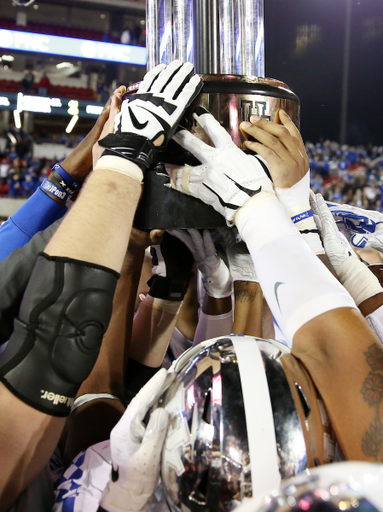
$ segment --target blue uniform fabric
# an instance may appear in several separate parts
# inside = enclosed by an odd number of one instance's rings
[[[12,251],[23,246],[39,231],[43,231],[54,222],[59,219],[65,214],[67,210],[66,206],[58,204],[41,190],[37,189],[35,193],[0,227],[0,261],[7,257]]]

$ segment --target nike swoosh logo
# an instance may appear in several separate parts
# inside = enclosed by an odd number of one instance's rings
[[[132,123],[135,129],[140,130],[144,129],[148,124],[148,120],[144,123],[140,123],[134,114],[131,108],[129,106],[128,109]]]
[[[274,286],[274,291],[277,303],[280,310],[281,311],[280,305],[277,293],[280,286],[281,285],[286,284],[282,282],[276,282]]]
[[[233,182],[240,190],[244,192],[251,197],[260,192],[261,192],[262,188],[262,186],[260,186],[258,190],[255,190],[249,189],[236,182],[236,181],[227,175],[225,173],[225,176]]]
[[[207,185],[203,183],[203,187],[204,186],[217,196],[218,199],[220,203],[223,207],[230,208],[230,209],[237,210],[239,207],[240,206],[229,203],[224,202],[222,198],[211,188]]]

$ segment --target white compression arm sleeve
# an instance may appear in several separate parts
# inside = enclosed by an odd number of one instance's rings
[[[265,202],[262,198],[257,199],[253,198],[251,207],[235,218],[241,238],[245,241],[252,256],[259,281],[268,304],[276,320],[287,340],[291,343],[297,330],[310,320],[330,310],[343,307],[356,308],[354,301],[345,289],[311,251],[288,216],[283,206],[277,201],[273,200]]]
[[[199,315],[199,319],[197,327],[195,333],[193,344],[194,346],[198,344],[203,341],[230,334],[232,329],[233,319],[233,311],[219,315],[208,315],[200,310]]]
[[[366,319],[371,328],[375,333],[379,339],[382,344],[383,344],[383,305],[376,310],[372,313],[367,316]]]

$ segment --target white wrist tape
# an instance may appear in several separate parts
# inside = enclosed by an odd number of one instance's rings
[[[221,336],[229,335],[232,331],[233,317],[233,311],[228,312],[220,315],[208,315],[201,311],[200,310],[198,324],[196,329],[193,344],[194,346],[198,344],[203,341],[215,338]]]
[[[383,344],[383,305],[376,310],[372,313],[366,317],[366,319],[371,328],[377,336],[382,344]]]
[[[237,210],[234,217],[234,221],[237,227],[241,220],[250,209],[251,211],[253,207],[269,202],[279,202],[274,192],[268,191],[266,192],[262,192],[252,197],[252,198],[245,202],[243,206]]]
[[[81,406],[94,400],[99,399],[105,399],[120,400],[119,398],[114,395],[107,393],[88,393],[90,394],[86,394],[79,396],[81,397],[76,398],[71,407],[71,412],[72,412]]]
[[[383,292],[383,289],[375,275],[368,269],[368,267],[361,262],[356,255],[352,255],[344,261],[340,267],[336,271],[340,281],[352,296],[356,304],[358,305],[364,301],[377,294]]]
[[[94,170],[107,170],[123,174],[141,183],[143,179],[143,173],[139,166],[133,162],[124,158],[112,155],[105,155],[100,158],[97,162]]]
[[[142,304],[149,306],[152,308],[161,310],[167,313],[175,315],[178,313],[182,305],[183,301],[173,301],[152,297],[151,295],[147,294],[145,298],[142,302]]]
[[[290,188],[284,189],[275,188],[275,192],[279,200],[285,207],[287,212],[291,219],[303,236],[305,241],[316,255],[325,253],[317,228],[310,205],[309,200],[310,171],[308,171],[302,179]]]
[[[252,256],[259,281],[267,302],[286,339],[291,343],[297,330],[310,320],[321,314],[336,308],[346,307],[355,308],[355,304],[351,297],[343,287],[311,251],[289,218],[283,206],[278,202],[270,202],[255,207],[247,212],[238,225],[238,229],[242,239],[246,242],[249,251]]]

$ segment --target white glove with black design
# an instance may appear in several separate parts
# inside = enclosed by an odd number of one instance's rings
[[[155,150],[154,142],[163,134],[164,142],[161,146],[165,146],[172,137],[185,111],[200,91],[203,85],[200,77],[195,75],[194,66],[190,63],[183,64],[179,61],[174,61],[167,66],[160,64],[146,74],[138,89],[137,93],[123,101],[120,113],[116,116],[114,129],[114,133],[108,135],[99,141],[100,146],[107,148],[103,155],[116,155],[135,162],[144,171],[150,166]]]
[[[199,270],[202,274],[203,278],[203,283],[207,293],[212,297],[217,298],[222,298],[230,296],[232,292],[232,279],[228,268],[216,251],[215,245],[210,233],[207,229],[203,231],[203,236],[197,229],[190,229],[186,230],[172,230],[168,233],[176,237],[186,245],[192,254]]]
[[[344,226],[344,228],[354,234],[351,238],[352,245],[358,248],[371,247],[383,253],[383,217],[382,213],[375,211],[363,209],[349,205],[326,202],[337,223]]]
[[[212,206],[225,217],[229,226],[233,225],[233,219],[236,212],[247,201],[256,194],[267,191],[273,191],[273,185],[266,173],[268,169],[267,163],[263,158],[246,154],[234,144],[230,136],[215,118],[204,108],[198,107],[194,115],[196,120],[213,142],[214,148],[208,145],[186,130],[181,130],[176,133],[173,138],[176,142],[192,154],[200,161],[201,165],[193,167],[186,165],[181,167],[167,166],[166,168],[171,178],[171,187],[195,197]]]
[[[116,512],[140,512],[146,510],[157,487],[159,481],[160,467],[160,458],[169,423],[169,413],[164,409],[160,408],[156,409],[151,413],[147,427],[144,426],[143,421],[149,408],[159,393],[167,376],[166,369],[161,369],[155,375],[140,391],[132,401],[122,417],[112,431],[110,436],[111,442],[112,471],[111,478],[101,496],[99,511]]]

